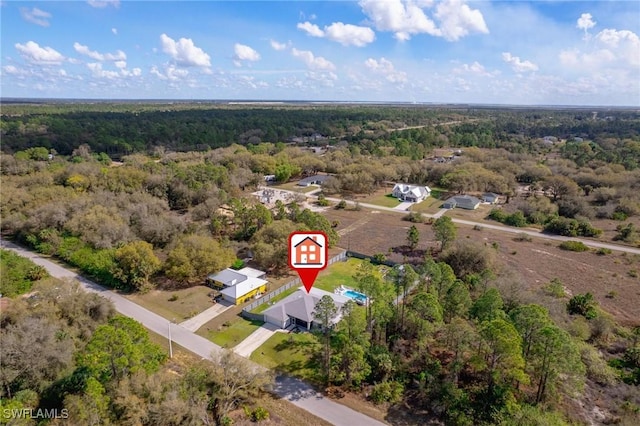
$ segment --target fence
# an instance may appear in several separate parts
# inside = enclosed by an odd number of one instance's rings
[[[301,285],[300,277],[295,279],[256,300],[247,306],[242,311],[242,316],[251,320],[262,320],[262,314],[256,314],[250,312],[259,306],[269,301],[275,297],[295,286]],[[347,251],[344,251],[329,259],[328,264],[329,265],[339,261],[345,260],[347,257]]]

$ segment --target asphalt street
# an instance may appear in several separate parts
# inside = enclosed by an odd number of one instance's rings
[[[167,335],[171,326],[171,340],[204,359],[211,359],[225,349],[177,324],[172,324],[166,319],[136,304],[122,296],[95,283],[59,265],[17,245],[4,240],[0,240],[0,247],[13,251],[22,256],[30,259],[35,263],[44,267],[51,276],[58,278],[72,278],[78,280],[87,291],[97,293],[113,302],[117,311],[140,322],[148,329],[160,335]],[[296,378],[285,376],[276,376],[274,391],[277,395],[316,416],[337,426],[381,426],[385,424],[327,398],[306,383]]]

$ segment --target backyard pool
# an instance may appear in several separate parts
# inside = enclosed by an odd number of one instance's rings
[[[367,296],[366,295],[353,290],[347,290],[342,293],[345,296],[350,298],[354,300],[359,304],[365,304],[367,300]]]

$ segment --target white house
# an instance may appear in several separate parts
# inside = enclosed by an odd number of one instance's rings
[[[420,202],[427,198],[430,194],[431,190],[428,186],[421,186],[404,184],[399,183],[394,186],[392,191],[392,195],[402,201],[413,202]]]

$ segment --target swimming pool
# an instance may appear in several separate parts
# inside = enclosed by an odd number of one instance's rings
[[[342,293],[345,296],[355,300],[357,303],[362,304],[366,303],[367,299],[367,295],[351,290],[347,290]]]

